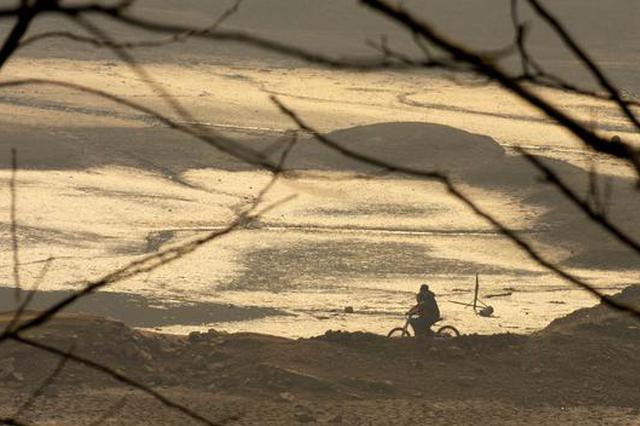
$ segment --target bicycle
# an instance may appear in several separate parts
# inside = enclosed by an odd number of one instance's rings
[[[406,321],[403,327],[397,327],[392,329],[386,336],[392,338],[407,337],[411,337],[411,332],[409,331],[410,319],[415,315],[406,315]],[[460,336],[460,332],[453,326],[449,325],[445,325],[438,328],[433,334],[438,337],[444,337],[449,338],[456,337]],[[439,318],[433,325],[443,320],[443,318]]]

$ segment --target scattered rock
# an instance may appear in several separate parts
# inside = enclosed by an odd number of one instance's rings
[[[295,396],[292,394],[288,392],[283,392],[279,394],[279,398],[284,401],[287,402],[291,402],[295,401]]]
[[[494,312],[494,308],[491,306],[488,306],[484,307],[478,311],[478,315],[482,316],[483,317],[491,317]]]
[[[10,375],[15,371],[15,368],[14,364],[15,360],[12,356],[11,358],[6,358],[2,360],[0,360],[0,379],[4,378]]]
[[[455,346],[450,346],[447,351],[447,355],[451,358],[458,359],[462,358],[465,356],[465,352],[462,348]]]
[[[342,424],[343,422],[343,417],[341,414],[337,414],[337,415],[330,417],[324,420],[323,419],[323,423],[336,424]]]
[[[210,370],[217,370],[224,369],[225,365],[224,363],[220,362],[215,362],[213,363],[209,363],[206,367]]]
[[[346,306],[344,309],[344,313],[350,314],[354,313],[354,308],[351,306]]]
[[[147,362],[153,361],[153,357],[150,352],[142,348],[139,348],[138,353],[137,352],[138,357]]]
[[[210,329],[208,329],[207,333],[208,337],[218,337],[223,335],[224,333],[221,332],[212,328]]]
[[[160,349],[161,352],[165,354],[174,354],[179,351],[177,347],[169,346],[162,346]]]
[[[196,343],[202,341],[203,339],[200,332],[196,331],[192,331],[194,332],[189,333],[188,338],[189,342],[194,343]]]
[[[298,408],[294,414],[295,419],[299,422],[302,423],[308,423],[315,422],[317,421],[316,417],[312,415],[309,411],[303,408]]]
[[[476,382],[476,376],[466,375],[464,376],[459,376],[456,380],[456,381],[459,385],[466,386],[473,386]]]
[[[0,360],[0,381],[16,381],[20,382],[24,381],[24,376],[16,371],[15,366],[15,358],[11,357]]]

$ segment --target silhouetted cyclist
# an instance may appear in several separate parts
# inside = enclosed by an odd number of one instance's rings
[[[435,294],[429,290],[429,286],[426,284],[422,284],[419,291],[416,296],[417,304],[408,311],[406,315],[415,315],[409,320],[416,336],[421,335],[426,335],[432,333],[430,327],[440,319],[440,311],[435,298]]]

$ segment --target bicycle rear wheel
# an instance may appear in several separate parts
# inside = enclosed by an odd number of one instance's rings
[[[410,332],[406,329],[401,327],[398,327],[393,329],[389,332],[387,336],[391,338],[394,338],[407,337],[411,336]]]
[[[438,336],[445,337],[456,337],[460,336],[460,332],[454,327],[449,325],[445,325],[445,326],[439,328],[436,332]]]

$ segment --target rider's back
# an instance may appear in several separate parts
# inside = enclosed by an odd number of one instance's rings
[[[435,320],[440,319],[440,312],[435,296],[433,292],[427,290],[419,292],[417,296],[417,300],[420,306],[421,316]]]

